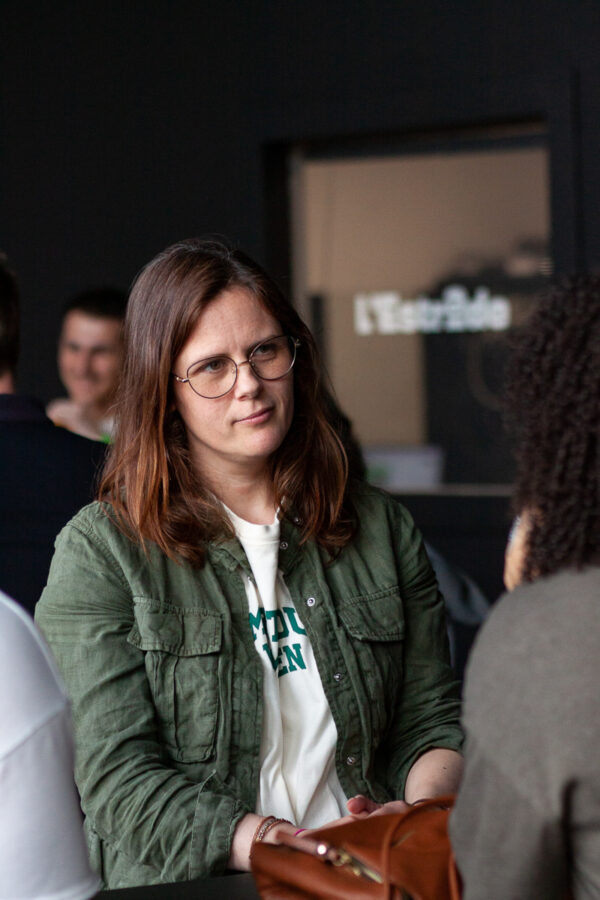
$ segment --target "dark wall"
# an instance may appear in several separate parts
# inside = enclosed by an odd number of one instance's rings
[[[501,495],[447,494],[412,494],[397,494],[398,499],[407,507],[426,541],[442,556],[471,577],[490,603],[494,603],[503,591],[504,552],[511,521],[511,505],[509,497]]]
[[[600,24],[599,4],[500,0],[445,2],[271,0],[112,2],[104,0],[37,2],[2,0],[0,38],[1,129],[0,138],[0,242],[19,271],[24,295],[24,342],[20,387],[48,398],[59,390],[53,364],[59,304],[71,293],[102,281],[127,286],[141,265],[170,241],[195,233],[214,232],[227,234],[282,275],[286,274],[285,148],[292,142],[375,135],[401,135],[417,129],[539,118],[547,120],[552,158],[553,249],[559,270],[600,264],[600,112],[597,53]]]

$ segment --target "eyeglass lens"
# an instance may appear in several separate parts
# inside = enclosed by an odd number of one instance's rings
[[[193,390],[201,396],[211,399],[224,395],[232,389],[236,381],[238,365],[227,355],[200,360],[188,368],[187,377]],[[257,376],[264,380],[277,380],[289,372],[295,362],[296,344],[288,336],[279,336],[265,341],[254,348],[247,361]]]

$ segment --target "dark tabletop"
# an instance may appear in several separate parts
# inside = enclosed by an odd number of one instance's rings
[[[259,900],[259,896],[251,874],[237,874],[211,878],[207,880],[199,880],[104,891],[96,895],[95,900],[191,900]]]

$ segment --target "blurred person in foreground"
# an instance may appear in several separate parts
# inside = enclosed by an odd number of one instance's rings
[[[46,581],[56,535],[77,510],[90,501],[94,493],[96,476],[104,459],[104,446],[55,427],[45,414],[42,404],[34,398],[17,393],[17,365],[19,353],[19,291],[16,277],[4,256],[0,254],[0,470],[2,481],[0,492],[0,587],[14,597],[32,613]]]
[[[73,776],[74,754],[69,703],[55,663],[32,620],[21,608],[0,591],[0,898],[10,900],[85,900],[96,894],[101,885],[89,865],[78,795]]]
[[[94,289],[80,293],[67,302],[63,309],[63,315],[58,345],[58,365],[60,377],[69,397],[51,400],[46,409],[47,414],[55,423],[85,437],[110,443],[114,425],[113,403],[122,365],[122,333],[127,301],[126,294],[118,289],[106,287]]]
[[[216,242],[191,239],[166,248],[141,271],[130,294],[125,333],[125,366],[118,399],[117,429],[100,489],[102,501],[84,509],[62,532],[36,616],[56,655],[72,697],[77,747],[76,771],[94,865],[109,888],[201,877],[248,868],[255,841],[275,841],[282,831],[308,830],[353,814],[374,814],[456,789],[461,767],[458,686],[451,670],[443,602],[421,538],[408,512],[385,493],[348,479],[348,464],[340,436],[330,424],[315,340],[288,300],[263,270],[243,253]]]
[[[600,898],[600,691],[600,366],[600,277],[579,277],[566,281],[548,292],[517,340],[508,379],[509,414],[516,434],[518,471],[514,504],[519,515],[506,553],[505,582],[510,591],[494,607],[476,642],[467,670],[464,717],[467,739],[464,777],[450,824],[451,838],[464,883],[464,900],[512,898],[555,900]]]

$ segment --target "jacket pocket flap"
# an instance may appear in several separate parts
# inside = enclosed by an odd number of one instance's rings
[[[200,609],[162,608],[158,610],[144,600],[136,599],[134,607],[135,623],[128,638],[129,642],[140,649],[146,651],[159,650],[183,657],[213,653],[220,651],[222,638],[222,619],[218,614]]]
[[[397,588],[392,591],[353,599],[345,602],[337,608],[343,625],[350,635],[358,640],[387,642],[403,640],[405,629],[402,600]]]

